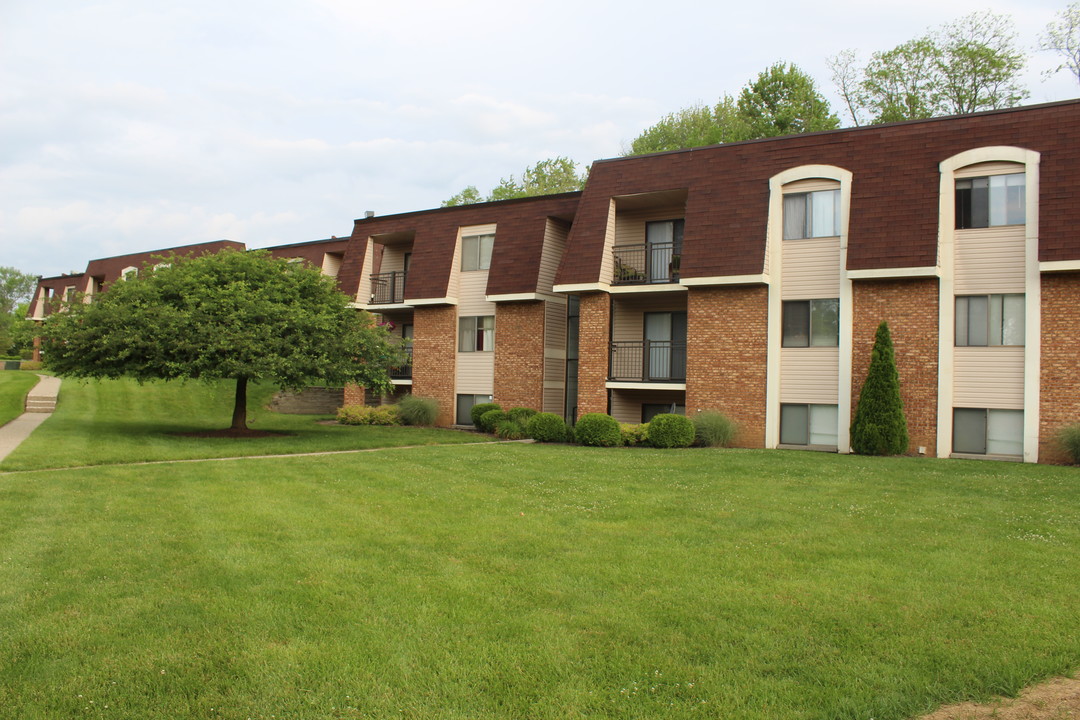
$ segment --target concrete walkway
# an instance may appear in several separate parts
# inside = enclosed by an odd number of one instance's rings
[[[48,418],[55,408],[61,382],[59,378],[39,374],[40,381],[27,395],[24,414],[0,427],[0,462],[13,451],[43,422]]]

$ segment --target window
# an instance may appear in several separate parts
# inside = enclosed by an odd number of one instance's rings
[[[684,229],[684,219],[646,222],[646,253],[647,281],[651,283],[664,282],[673,282],[679,278]]]
[[[989,454],[1019,456],[1023,454],[1023,410],[955,408],[954,412],[953,435],[953,452],[969,454]]]
[[[839,325],[839,299],[821,299],[816,300],[784,301],[783,306],[782,329],[782,347],[834,347],[838,345]]]
[[[474,425],[471,416],[471,411],[474,406],[479,404],[492,402],[493,396],[480,394],[476,395],[468,394],[458,394],[457,400],[456,425]]]
[[[466,271],[485,270],[489,269],[494,239],[494,235],[481,235],[477,236],[462,237],[462,247],[461,270]]]
[[[1025,302],[1023,294],[993,294],[973,296],[959,296],[955,298],[956,307],[955,318],[955,343],[957,347],[974,346],[1021,346],[1025,344]]]
[[[797,445],[831,447],[836,447],[838,443],[838,405],[782,404],[781,408],[780,425],[780,443],[786,445]]]
[[[1024,173],[960,179],[956,181],[956,229],[979,228],[1012,225],[1023,225],[1026,221],[1026,181]]]
[[[641,423],[649,423],[657,414],[670,414],[685,415],[685,405],[674,403],[642,403]]]
[[[494,316],[459,317],[459,344],[458,351],[463,352],[470,352],[489,351],[493,350],[494,328]]]
[[[783,203],[783,236],[784,240],[821,237],[832,237],[840,235],[840,191],[837,189],[804,193],[784,194]]]

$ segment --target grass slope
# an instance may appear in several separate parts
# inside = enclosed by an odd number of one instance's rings
[[[443,429],[360,427],[317,424],[318,416],[277,414],[265,410],[274,388],[264,385],[249,387],[249,422],[253,428],[288,433],[279,437],[234,439],[185,437],[178,434],[220,429],[230,425],[234,387],[231,382],[150,383],[141,385],[127,379],[84,383],[69,379],[63,381],[57,411],[0,465],[0,470],[18,470],[145,461],[280,454],[436,443],[476,442],[491,439],[487,436]]]
[[[0,484],[0,703],[10,717],[47,718],[95,714],[120,718],[568,718],[906,718],[944,702],[1008,692],[1080,666],[1080,562],[1080,485],[1076,469],[982,462],[863,458],[799,452],[606,450],[526,444],[394,450],[368,455],[14,474]]]
[[[16,371],[0,371],[0,427],[24,413],[26,395],[38,383],[39,379],[34,373]]]

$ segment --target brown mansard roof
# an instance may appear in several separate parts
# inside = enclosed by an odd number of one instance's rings
[[[339,276],[339,286],[349,295],[356,293],[369,237],[397,234],[412,237],[412,255],[405,293],[409,299],[438,298],[446,297],[459,227],[496,223],[498,227],[491,262],[487,294],[511,294],[536,292],[545,232],[548,218],[570,223],[573,218],[581,193],[569,193],[422,211],[356,220],[352,237]]]
[[[685,278],[759,274],[763,271],[770,177],[787,169],[810,164],[834,165],[853,172],[849,228],[848,269],[927,267],[937,265],[939,162],[966,150],[989,146],[1015,146],[1040,152],[1040,260],[1080,259],[1080,204],[1074,196],[1080,187],[1080,99],[1023,108],[745,142],[595,162],[578,209],[556,282],[560,284],[596,283],[599,278],[609,204],[611,197],[679,189],[687,190],[681,274]]]

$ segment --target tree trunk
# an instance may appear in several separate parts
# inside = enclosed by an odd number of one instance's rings
[[[231,428],[233,430],[247,430],[246,416],[247,394],[247,388],[248,378],[239,376],[236,380],[235,400]]]

